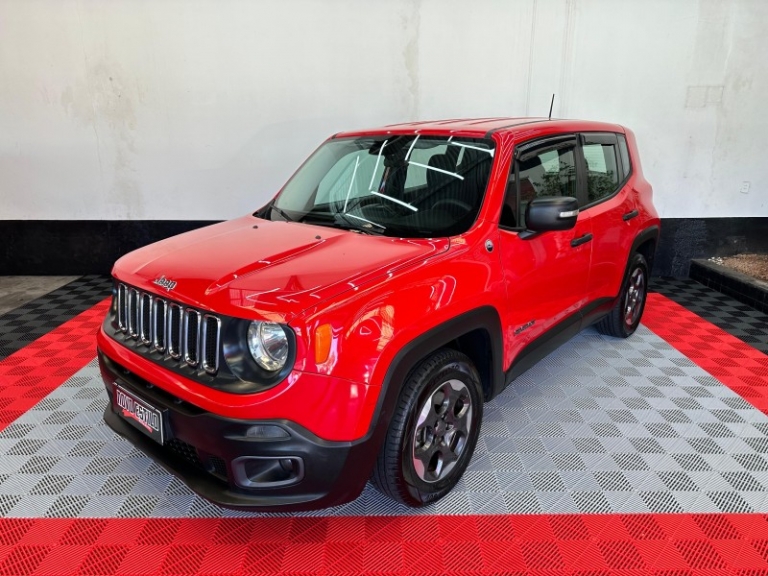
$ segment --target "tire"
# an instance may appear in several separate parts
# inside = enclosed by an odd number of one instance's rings
[[[611,312],[600,320],[596,325],[597,329],[604,334],[621,338],[627,338],[635,332],[642,316],[647,298],[648,274],[647,264],[643,255],[638,253],[633,255],[630,260],[627,273],[618,299]]]
[[[401,393],[384,442],[373,471],[372,482],[379,491],[397,501],[412,507],[419,507],[439,500],[455,486],[465,470],[473,454],[479,434],[483,410],[482,386],[477,371],[469,358],[460,352],[449,349],[441,349],[429,356],[411,373]]]

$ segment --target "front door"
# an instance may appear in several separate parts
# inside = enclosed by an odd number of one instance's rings
[[[574,229],[540,233],[528,238],[521,238],[520,234],[525,228],[525,209],[533,198],[549,196],[572,196],[580,199],[582,188],[580,177],[577,141],[575,134],[519,145],[510,170],[510,176],[500,222],[500,255],[507,292],[508,302],[505,322],[505,368],[526,345],[566,321],[586,303],[592,244],[592,223],[588,213],[580,213]]]

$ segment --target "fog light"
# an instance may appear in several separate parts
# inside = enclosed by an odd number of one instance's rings
[[[235,482],[240,486],[246,488],[269,488],[283,486],[296,483],[302,480],[304,475],[304,468],[303,459],[297,456],[285,457],[242,456],[232,461],[232,470]]]

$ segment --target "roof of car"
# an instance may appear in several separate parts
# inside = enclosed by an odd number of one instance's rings
[[[351,137],[371,134],[390,133],[425,133],[454,135],[459,134],[470,137],[488,137],[495,132],[528,132],[532,129],[540,128],[542,132],[565,131],[603,131],[624,132],[623,128],[619,125],[600,122],[579,120],[551,119],[544,117],[494,117],[489,118],[451,119],[393,124],[371,129],[350,131],[338,133],[334,137]]]

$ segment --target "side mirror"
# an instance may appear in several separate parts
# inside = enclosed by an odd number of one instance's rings
[[[575,226],[579,212],[578,201],[573,197],[540,197],[531,201],[526,208],[525,217],[527,229],[520,236],[524,238],[529,237],[538,232],[568,230]]]

